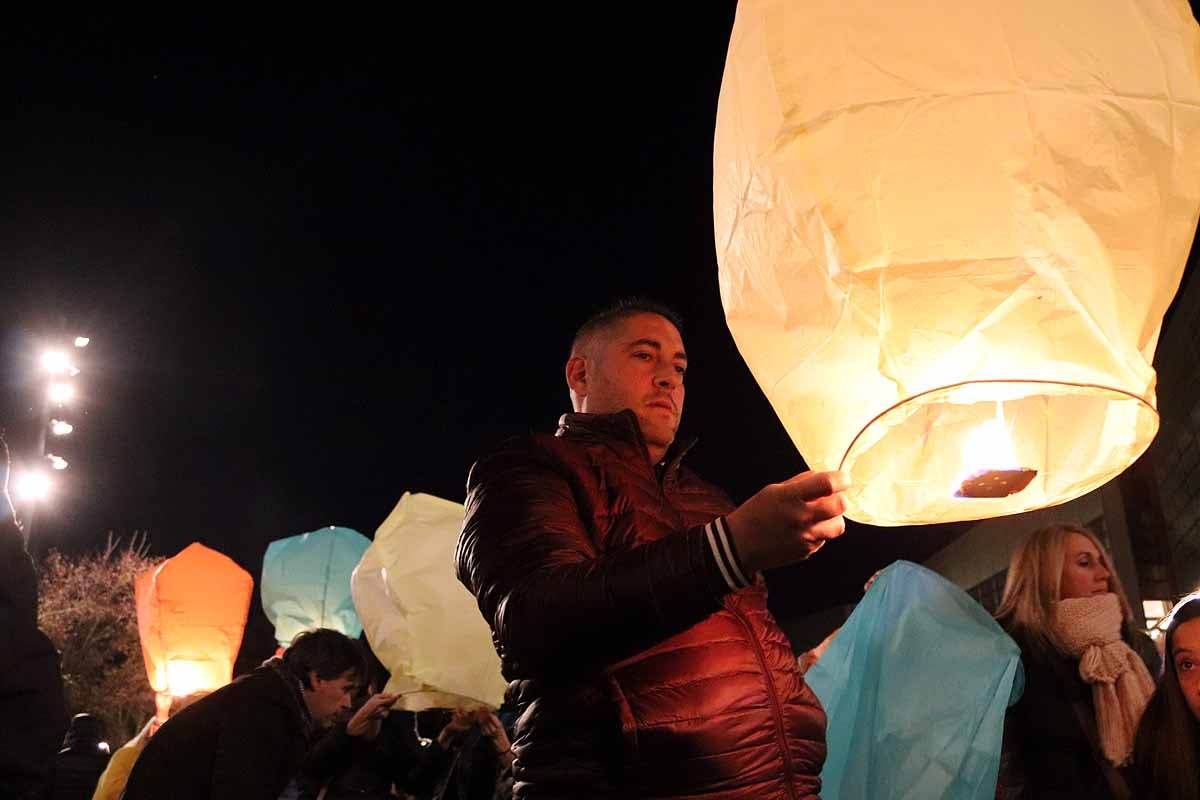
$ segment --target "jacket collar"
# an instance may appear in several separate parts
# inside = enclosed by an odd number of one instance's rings
[[[303,696],[304,684],[284,666],[282,658],[278,657],[273,657],[264,662],[260,668],[272,673],[282,681],[286,690],[286,694],[294,705],[294,710],[298,711],[306,737],[310,738],[320,727],[312,717]]]
[[[632,410],[627,409],[620,412],[608,414],[567,413],[560,416],[556,437],[601,443],[607,440],[614,440],[631,444],[641,449],[649,463],[648,451],[636,415]],[[663,475],[673,475],[677,470],[684,456],[699,441],[695,436],[681,440],[677,438],[668,449],[662,462],[656,465],[656,469],[664,469]]]

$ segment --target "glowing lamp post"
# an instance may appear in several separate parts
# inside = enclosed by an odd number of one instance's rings
[[[251,575],[226,556],[195,542],[178,554],[138,578],[135,584],[135,598],[140,638],[149,681],[156,694],[158,719],[165,721],[172,697],[182,697],[197,691],[211,691],[228,683],[232,677],[233,665],[243,637],[253,586]]]
[[[845,469],[854,479],[849,515],[863,522],[892,525],[984,518],[1061,503],[1092,490],[1121,472],[1146,449],[1158,429],[1152,360],[1164,313],[1178,288],[1200,209],[1200,30],[1183,0],[1014,0],[1007,2],[866,3],[855,0],[741,0],[732,32],[717,118],[714,154],[714,215],[721,295],[727,322],[740,351],[797,447],[813,469]]]
[[[48,500],[52,492],[52,483],[45,471],[37,469],[20,473],[15,477],[13,489],[15,496],[18,501],[29,503],[39,503]]]
[[[38,405],[36,450],[34,454],[39,466],[19,476],[15,495],[25,506],[22,510],[23,523],[21,528],[27,547],[33,530],[38,505],[44,503],[53,492],[53,483],[39,465],[47,463],[56,471],[67,470],[68,462],[64,457],[46,453],[46,438],[48,433],[61,438],[73,433],[75,427],[67,421],[50,417],[52,407],[60,410],[76,398],[76,388],[70,381],[81,372],[64,349],[50,349],[41,353],[38,360],[45,382],[38,381],[39,391],[43,392]],[[76,337],[74,345],[78,348],[86,346],[90,341],[83,337]]]
[[[274,541],[269,544],[264,557],[261,590],[264,612],[275,628],[275,636],[280,647],[287,647],[298,633],[308,628],[331,628],[355,639],[363,631],[351,597],[351,574],[372,542],[352,528],[330,527]]]

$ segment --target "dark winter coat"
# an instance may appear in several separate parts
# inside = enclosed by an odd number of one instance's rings
[[[123,800],[276,800],[299,769],[313,731],[299,682],[273,662],[194,702],[170,718],[149,741],[130,774]]]
[[[392,785],[408,794],[428,798],[451,768],[454,754],[440,747],[436,741],[423,747],[417,742],[412,711],[391,712],[383,721],[379,735],[373,740],[348,735],[343,725],[323,736],[306,756],[301,775],[301,797],[307,800],[318,797],[323,787],[327,790],[322,800],[368,800],[389,798]]]
[[[43,797],[47,789],[55,755],[62,745],[67,719],[58,651],[37,626],[37,596],[35,572],[19,531],[12,522],[6,502],[0,497],[0,720],[6,720],[0,727],[0,797],[21,800]]]
[[[56,757],[50,800],[91,800],[100,776],[109,762],[109,754],[92,745],[75,747],[61,751]]]
[[[787,800],[816,796],[825,753],[823,709],[800,675],[788,639],[768,613],[763,579],[739,573],[720,518],[734,507],[725,495],[679,464],[688,447],[675,448],[663,465],[652,466],[634,413],[610,415],[565,414],[556,436],[536,435],[513,441],[475,465],[468,480],[467,513],[457,555],[458,577],[475,596],[488,623],[519,715],[514,743],[515,798],[648,797],[703,797],[707,800]]]
[[[451,759],[444,779],[439,782],[434,800],[493,800],[499,796],[507,800],[511,795],[510,791],[503,791],[511,786],[501,780],[503,768],[489,739],[483,736],[477,727],[468,731],[451,751]]]
[[[1079,677],[1079,660],[1036,647],[1017,632],[1009,632],[1021,648],[1025,680],[1023,696],[1007,713],[998,797],[1010,800],[1112,800],[1115,796],[1105,776],[1104,758],[1099,748],[1092,688]],[[1157,653],[1152,642],[1142,634],[1126,631],[1127,642],[1143,659],[1153,676],[1159,669]],[[1127,786],[1131,784],[1129,770],[1123,769],[1116,771]],[[1075,704],[1082,710],[1082,714],[1075,712]]]

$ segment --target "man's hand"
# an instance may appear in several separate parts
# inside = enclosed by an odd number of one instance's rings
[[[476,716],[473,710],[456,709],[453,713],[451,720],[447,723],[439,733],[437,739],[438,744],[444,748],[449,748],[463,736],[476,722]]]
[[[751,572],[790,564],[807,559],[828,541],[841,535],[845,529],[843,514],[846,507],[843,493],[850,485],[849,476],[839,471],[826,472],[805,472],[781,483],[768,485],[725,518],[743,567]]]
[[[349,735],[374,739],[380,732],[383,720],[387,715],[400,696],[396,694],[378,693],[371,696],[347,723],[346,730]]]
[[[885,568],[880,569],[875,571],[869,579],[864,583],[863,590],[864,594],[869,590],[876,580],[881,573]]]
[[[502,755],[510,751],[511,745],[503,725],[497,716],[487,708],[480,708],[477,713],[477,722],[481,732],[491,743],[496,753]]]

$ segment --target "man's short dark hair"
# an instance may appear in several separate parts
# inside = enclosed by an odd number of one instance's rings
[[[303,632],[297,636],[283,654],[283,665],[301,681],[306,689],[312,689],[309,677],[312,672],[321,680],[332,680],[353,672],[355,682],[362,684],[366,675],[366,662],[359,644],[343,634],[331,629],[321,628]]]
[[[621,299],[598,311],[586,320],[577,330],[571,344],[571,356],[586,345],[586,343],[600,333],[609,331],[617,324],[632,316],[644,313],[656,314],[663,317],[673,324],[682,336],[683,322],[681,315],[671,308],[659,302],[642,297],[635,296]]]

